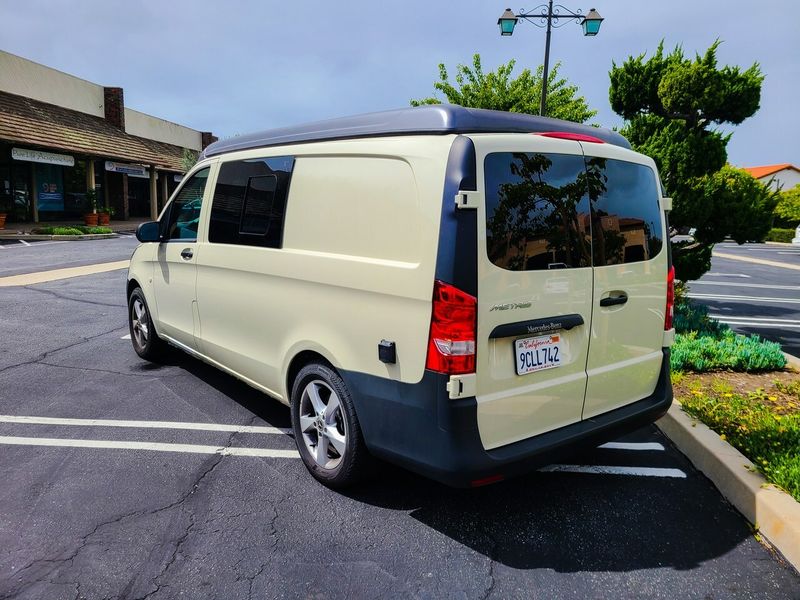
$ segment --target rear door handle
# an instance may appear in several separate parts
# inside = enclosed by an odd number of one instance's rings
[[[618,305],[622,305],[626,303],[628,299],[627,295],[623,293],[623,294],[615,296],[611,296],[604,298],[600,299],[600,307],[606,307]]]
[[[186,260],[190,260],[193,256],[193,252],[191,248],[186,248],[181,251],[181,257]]]

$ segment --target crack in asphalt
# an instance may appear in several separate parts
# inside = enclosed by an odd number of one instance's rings
[[[61,347],[45,351],[36,357],[36,358],[0,368],[0,373],[16,368],[41,363],[47,358],[54,354],[77,346],[120,330],[122,326],[117,326],[112,329],[91,336],[85,337],[80,340]]]
[[[22,286],[24,289],[53,296],[57,298],[81,303],[82,304],[89,304],[109,307],[127,309],[127,304],[106,303],[90,300],[83,298],[76,298],[59,293],[52,290],[36,288],[31,285]]]
[[[151,373],[135,373],[81,366],[73,365],[66,365],[47,362],[39,361],[35,364],[57,368],[61,368],[71,370],[87,371],[126,376],[154,379],[154,375]],[[174,378],[183,375],[183,373],[167,374],[162,374],[160,371],[158,379]]]
[[[76,548],[66,558],[50,559],[36,559],[15,573],[17,578],[21,578],[24,573],[38,567],[51,566],[40,573],[36,573],[32,579],[22,583],[0,598],[7,599],[13,598],[31,586],[46,579],[56,572],[60,566],[68,562],[70,566],[89,543],[91,538],[102,528],[118,523],[128,519],[155,515],[175,508],[182,505],[197,491],[206,479],[212,475],[215,470],[225,458],[225,454],[217,454],[207,465],[184,494],[176,500],[164,506],[151,510],[142,510],[130,512],[113,518],[95,525],[92,531],[82,536]],[[175,546],[171,555],[167,560],[158,575],[153,578],[156,588],[138,599],[144,600],[155,594],[165,586],[157,581],[162,578],[173,565],[181,548],[191,534],[195,524],[195,512],[189,509],[189,524],[179,538],[173,542]],[[225,445],[219,448],[229,447],[240,432],[232,432]],[[252,425],[258,417],[254,415],[248,420],[247,425]],[[277,517],[277,510],[272,524],[274,532],[274,521]]]

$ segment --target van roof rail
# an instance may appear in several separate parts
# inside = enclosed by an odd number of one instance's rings
[[[239,150],[319,141],[406,135],[431,135],[485,133],[530,133],[560,131],[593,136],[608,143],[630,149],[630,143],[620,134],[609,129],[594,127],[572,122],[526,114],[470,108],[447,104],[439,104],[370,113],[280,128],[234,137],[216,142],[207,147],[200,158],[213,156]]]

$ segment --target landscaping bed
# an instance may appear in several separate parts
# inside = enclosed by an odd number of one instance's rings
[[[33,229],[30,233],[38,235],[72,235],[76,236],[85,235],[110,234],[114,232],[110,227],[100,226],[69,226],[65,227],[44,227]]]
[[[685,300],[676,309],[676,341],[671,353],[672,378],[674,394],[685,412],[704,423],[748,458],[768,481],[782,488],[800,502],[800,374],[792,368],[788,368],[779,344],[763,340],[757,336],[737,335],[725,325],[710,318],[705,308]]]

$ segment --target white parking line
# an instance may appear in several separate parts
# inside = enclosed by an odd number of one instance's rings
[[[617,466],[591,465],[577,465],[555,464],[540,468],[539,472],[560,472],[594,474],[638,476],[680,478],[687,478],[686,474],[679,469],[667,468],[641,467]]]
[[[0,436],[0,444],[13,445],[110,449],[141,450],[203,454],[217,454],[225,456],[243,456],[277,458],[300,458],[297,450],[289,450],[200,445],[123,441],[74,439],[40,438]]]
[[[709,314],[709,317],[719,320],[725,319],[732,320],[756,321],[772,323],[793,324],[800,324],[800,320],[770,318],[744,316],[720,315]]]
[[[250,433],[273,434],[287,434],[292,431],[287,428],[279,428],[267,426],[252,426],[206,423],[161,421],[119,420],[65,418],[30,416],[0,415],[0,423],[82,426],[118,427],[154,429],[169,429]]]
[[[792,290],[800,290],[800,286],[787,286],[763,284],[741,283],[718,281],[692,281],[690,284],[691,288],[697,285],[709,285],[731,287],[741,287],[752,288],[769,289]]]
[[[654,442],[635,443],[619,442],[610,442],[601,445],[599,448],[604,449],[626,450],[641,451],[664,451],[665,449],[662,444]]]
[[[131,335],[129,334],[127,334],[123,336],[119,339],[126,340],[131,340]]]
[[[744,274],[722,273],[709,272],[704,275],[706,276],[727,277],[750,278],[752,276]]]
[[[687,296],[693,299],[726,300],[753,302],[800,304],[800,299],[785,298],[767,297],[738,296],[734,295],[726,295],[704,294],[689,293]]]

